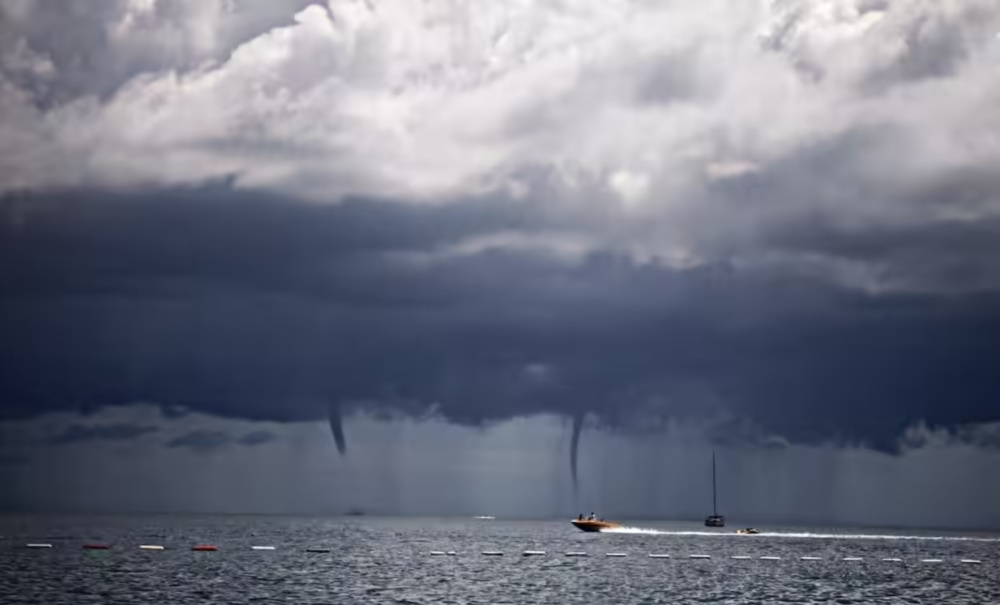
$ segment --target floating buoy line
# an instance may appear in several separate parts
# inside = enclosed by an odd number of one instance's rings
[[[904,559],[895,557],[869,558],[853,556],[824,558],[817,556],[800,556],[791,558],[801,562],[821,562],[825,560],[851,562],[877,561],[883,563],[904,563]],[[529,558],[553,556],[576,557],[590,557],[591,553],[584,551],[568,551],[561,553],[550,553],[544,550],[519,550],[521,557]],[[712,560],[712,555],[703,553],[677,554],[656,552],[644,554],[647,559],[668,559]],[[914,558],[912,562],[924,564],[940,564],[952,562],[968,565],[979,565],[983,563],[982,559],[963,558],[954,560],[942,558]],[[769,555],[754,556],[748,555],[730,555],[728,559],[746,561],[752,560],[769,561],[783,561],[783,556]],[[94,551],[123,550],[127,547],[115,547],[109,543],[84,543],[79,547],[83,550]],[[191,552],[215,552],[221,549],[213,544],[195,544],[188,547]],[[436,557],[451,557],[460,556],[459,552],[452,550],[433,550],[423,554]],[[165,545],[141,544],[134,548],[144,551],[162,551],[169,549]],[[46,550],[55,548],[52,543],[25,543],[24,548],[31,549]],[[313,554],[330,554],[334,549],[319,547],[308,547],[300,550]],[[633,555],[629,552],[613,551],[600,554],[607,558],[627,558]],[[477,553],[484,557],[503,557],[507,553],[497,550],[482,550]],[[251,545],[249,551],[278,551],[278,547],[271,545]],[[228,551],[247,550],[247,547],[224,549]],[[179,550],[177,546],[168,550]]]

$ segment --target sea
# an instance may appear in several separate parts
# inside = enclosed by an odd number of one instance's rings
[[[734,528],[707,529],[697,523],[629,522],[614,532],[583,533],[564,520],[535,521],[473,518],[305,517],[221,515],[201,516],[0,515],[0,603],[85,604],[327,604],[455,604],[624,603],[967,604],[1000,604],[1000,536],[994,534],[834,528],[761,527],[760,535],[737,535]],[[194,546],[210,546],[216,550],[194,551]]]

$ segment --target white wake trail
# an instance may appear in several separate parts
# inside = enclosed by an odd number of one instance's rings
[[[600,533],[618,534],[654,535],[675,536],[700,536],[749,538],[758,537],[805,539],[835,539],[858,540],[899,540],[932,541],[981,542],[993,543],[1000,542],[1000,538],[994,538],[963,536],[929,536],[907,535],[877,534],[848,534],[801,532],[761,532],[755,535],[743,535],[732,532],[688,531],[660,530],[649,528],[627,527],[602,529]]]

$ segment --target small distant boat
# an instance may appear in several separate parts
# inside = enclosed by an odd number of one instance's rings
[[[474,516],[473,519],[482,520],[495,520],[495,516],[484,515],[480,515],[478,516]]]
[[[755,528],[746,528],[742,529],[735,530],[737,534],[752,535],[761,533]]]
[[[571,521],[573,525],[582,531],[587,532],[599,532],[605,529],[610,529],[623,527],[620,524],[601,520],[589,519],[583,519],[579,518]]]
[[[713,449],[712,460],[712,474],[713,496],[713,514],[706,517],[705,522],[705,527],[725,527],[725,520],[723,516],[718,514],[717,509],[716,475],[716,470],[715,453]]]

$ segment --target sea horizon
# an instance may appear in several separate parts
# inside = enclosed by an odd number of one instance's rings
[[[548,523],[564,521],[568,524],[577,515],[501,515],[490,512],[460,513],[353,512],[349,511],[314,512],[175,511],[44,510],[25,511],[0,510],[0,518],[21,517],[50,518],[135,518],[139,517],[192,518],[331,519],[382,519],[389,520],[490,521],[528,523]],[[631,515],[603,515],[599,513],[598,517],[632,529],[673,529],[680,526],[691,531],[702,530],[706,534],[731,534],[738,529],[751,527],[773,533],[795,533],[819,530],[850,535],[861,533],[877,536],[881,532],[894,535],[912,531],[915,535],[928,536],[936,533],[1000,538],[1000,528],[978,527],[902,525],[838,522],[814,522],[790,520],[770,521],[726,517],[726,525],[721,528],[710,528],[703,525],[704,518],[662,517]]]

